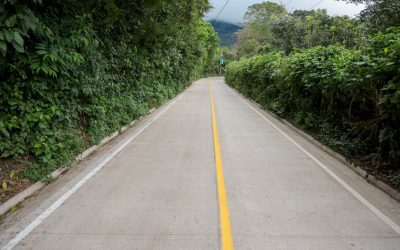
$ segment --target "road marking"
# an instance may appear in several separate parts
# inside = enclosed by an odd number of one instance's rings
[[[98,165],[93,169],[70,189],[65,193],[47,209],[33,221],[15,236],[15,238],[8,242],[1,250],[10,250],[14,248],[17,244],[27,236],[48,217],[70,197],[81,187],[90,179],[97,173],[110,161],[119,153],[130,143],[139,135],[148,128],[151,124],[157,120],[178,100],[183,96],[181,95],[169,103],[165,108],[152,118],[141,128],[133,135],[130,137],[114,151]]]
[[[214,100],[212,88],[212,83],[210,83],[210,98],[211,104],[212,122],[213,136],[215,156],[215,164],[216,170],[217,184],[219,204],[220,224],[221,228],[222,250],[234,250],[233,244],[230,221],[228,205],[226,194],[226,190],[224,180],[222,160],[219,139],[216,118],[214,104]]]
[[[247,101],[229,87],[225,86],[230,90],[236,95],[256,113],[260,116],[279,132],[291,142],[299,149],[310,158],[321,168],[333,178],[340,184],[350,193],[356,198],[365,206],[384,222],[390,227],[398,234],[400,235],[400,226],[388,217],[356,191],[349,185],[324,164],[315,157],[308,151],[295,141],[287,134],[279,128],[272,122],[256,109]]]

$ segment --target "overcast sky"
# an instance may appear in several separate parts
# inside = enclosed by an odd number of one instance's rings
[[[218,19],[236,23],[243,22],[243,16],[247,9],[247,7],[255,3],[266,2],[259,0],[230,0]],[[313,9],[327,9],[328,15],[346,15],[354,17],[365,7],[362,5],[347,4],[347,3],[343,1],[329,0],[323,0]],[[291,12],[297,9],[304,9],[308,10],[321,0],[271,0],[274,2],[281,3],[286,6],[286,9]],[[210,1],[214,8],[207,14],[206,19],[214,19],[223,6],[226,2],[226,0],[210,0]]]

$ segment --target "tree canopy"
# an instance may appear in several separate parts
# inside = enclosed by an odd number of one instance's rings
[[[360,19],[363,21],[371,28],[375,31],[384,30],[387,28],[394,26],[400,26],[400,1],[396,0],[346,0],[347,2],[356,3],[362,3],[366,5],[366,7],[360,14]]]

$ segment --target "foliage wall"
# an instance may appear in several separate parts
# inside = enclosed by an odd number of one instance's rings
[[[255,56],[230,63],[227,68],[226,79],[228,83],[243,93],[277,114],[292,121],[298,126],[314,134],[325,143],[354,160],[358,160],[370,167],[372,172],[387,173],[393,186],[400,185],[400,66],[400,30],[392,28],[371,38],[361,50],[352,50],[339,45],[320,46],[296,52],[286,56],[281,52]]]
[[[352,3],[363,3],[366,8],[355,18],[344,16],[328,16],[326,10],[296,10],[290,13],[281,5],[271,2],[264,2],[250,6],[245,16],[246,21],[243,29],[238,32],[238,41],[233,52],[240,59],[229,64],[225,75],[228,83],[265,107],[310,133],[318,139],[341,153],[387,183],[400,189],[400,16],[398,0],[343,0]]]
[[[134,1],[112,0],[65,1],[57,0],[4,0],[0,5],[0,157],[5,158],[28,158],[32,160],[32,164],[20,174],[35,181],[41,179],[58,166],[69,163],[77,153],[147,112],[151,107],[159,105],[185,88],[193,78],[207,73],[207,65],[214,61],[218,45],[218,38],[211,25],[202,20],[202,16],[209,7],[208,0],[178,1],[160,0],[138,0]]]

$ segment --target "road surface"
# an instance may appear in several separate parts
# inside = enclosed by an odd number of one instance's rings
[[[3,248],[26,249],[199,249],[233,249],[229,241],[238,249],[400,249],[400,204],[372,186],[340,162],[307,141],[295,132],[245,100],[224,84],[222,77],[200,79],[183,93],[97,152],[31,198],[24,202],[20,210],[4,217],[0,229],[0,244]]]

